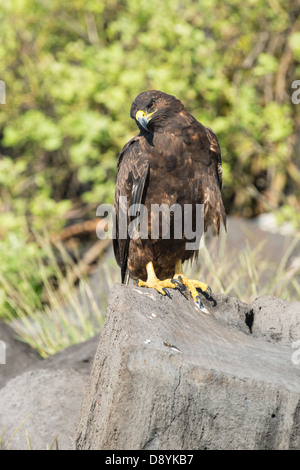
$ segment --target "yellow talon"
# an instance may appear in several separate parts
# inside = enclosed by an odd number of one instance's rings
[[[199,295],[197,288],[199,288],[204,292],[209,292],[210,290],[209,286],[205,283],[195,280],[189,279],[181,274],[175,274],[173,279],[178,279],[183,285],[187,286],[187,287],[191,294],[194,300],[197,301],[197,298]]]
[[[197,290],[199,288],[204,292],[211,294],[210,287],[206,283],[195,280],[188,279],[183,273],[182,267],[182,263],[179,259],[175,266],[175,274],[172,279],[159,280],[156,276],[152,261],[146,265],[147,275],[147,281],[138,280],[137,285],[140,287],[146,287],[153,288],[163,295],[168,295],[166,288],[173,288],[187,286],[191,294],[193,299],[199,307],[203,310],[205,310],[203,305],[200,299],[199,294]]]
[[[146,281],[138,280],[137,285],[140,287],[148,287],[156,289],[159,292],[163,295],[167,295],[166,288],[175,288],[177,283],[173,283],[171,279],[159,280],[156,275],[154,269],[153,264],[154,263],[150,262],[146,265],[147,275],[147,279]]]
[[[179,281],[188,288],[193,298],[196,303],[198,302],[199,294],[196,288],[200,288],[203,292],[207,292],[211,295],[211,289],[206,283],[195,280],[189,279],[185,276],[184,276],[182,267],[182,263],[180,260],[176,263],[175,268],[175,272],[174,279],[176,279]]]
[[[156,279],[158,280],[154,280],[148,281],[150,280],[145,281],[139,280],[137,284],[140,287],[148,287],[156,289],[159,292],[164,295],[166,295],[166,291],[163,289],[170,288],[174,288],[175,286],[171,281],[171,279],[162,280]]]

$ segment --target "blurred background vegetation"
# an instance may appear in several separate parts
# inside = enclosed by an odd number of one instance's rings
[[[29,300],[28,288],[32,294],[29,310],[40,309],[44,301],[46,280],[59,278],[55,259],[37,234],[46,233],[51,243],[67,239],[66,229],[74,224],[94,220],[98,204],[113,201],[118,153],[126,141],[136,133],[135,123],[128,117],[131,104],[137,94],[148,89],[159,89],[178,97],[194,116],[217,133],[222,150],[224,174],[224,200],[228,214],[251,218],[265,212],[275,213],[279,222],[288,221],[297,229],[300,223],[300,106],[291,102],[293,80],[300,79],[300,6],[298,0],[200,0],[74,0],[67,2],[55,0],[1,0],[0,11],[0,79],[6,83],[6,105],[0,105],[0,316],[5,318]],[[97,240],[93,225],[91,245],[96,244]],[[66,262],[59,265],[63,275],[67,272]],[[70,262],[82,257],[80,249]],[[55,252],[64,259],[56,245]],[[80,278],[80,272],[70,280]],[[41,275],[43,261],[46,266]]]

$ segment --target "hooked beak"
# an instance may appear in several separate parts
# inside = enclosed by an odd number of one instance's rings
[[[149,131],[147,126],[151,119],[153,115],[156,111],[153,112],[148,114],[141,110],[140,110],[138,111],[137,112],[135,118],[144,129],[149,132]]]

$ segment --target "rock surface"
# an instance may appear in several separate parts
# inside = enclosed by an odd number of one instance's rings
[[[278,298],[269,296],[258,297],[252,304],[253,314],[253,319],[252,332],[255,337],[260,337],[267,341],[276,343],[279,342],[283,345],[291,347],[291,344],[300,340],[300,302],[294,302],[290,303]]]
[[[204,300],[205,306],[210,310],[211,316],[202,314],[193,303],[177,290],[172,290],[170,299],[148,289],[116,285],[111,294],[109,306],[86,392],[81,408],[73,446],[77,449],[146,449],[150,450],[243,449],[300,449],[300,367],[292,359],[293,350],[290,341],[300,338],[299,318],[300,312],[300,303],[285,304],[284,321],[274,320],[279,303],[277,298],[262,298],[250,305],[222,295],[215,295],[214,301]],[[275,324],[276,336],[272,329]]]

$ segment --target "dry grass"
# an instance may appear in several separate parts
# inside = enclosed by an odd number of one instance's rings
[[[192,267],[187,267],[187,271],[190,275],[206,282],[212,287],[213,291],[223,293],[237,298],[245,302],[252,302],[256,297],[264,295],[271,295],[279,297],[287,301],[294,301],[300,299],[300,256],[290,256],[298,250],[300,255],[300,236],[295,236],[283,254],[279,263],[272,261],[266,257],[266,249],[265,242],[258,243],[254,248],[246,241],[244,248],[237,250],[228,250],[226,243],[226,235],[222,232],[219,240],[214,239],[209,249],[205,244],[200,248],[199,265],[196,269]]]

